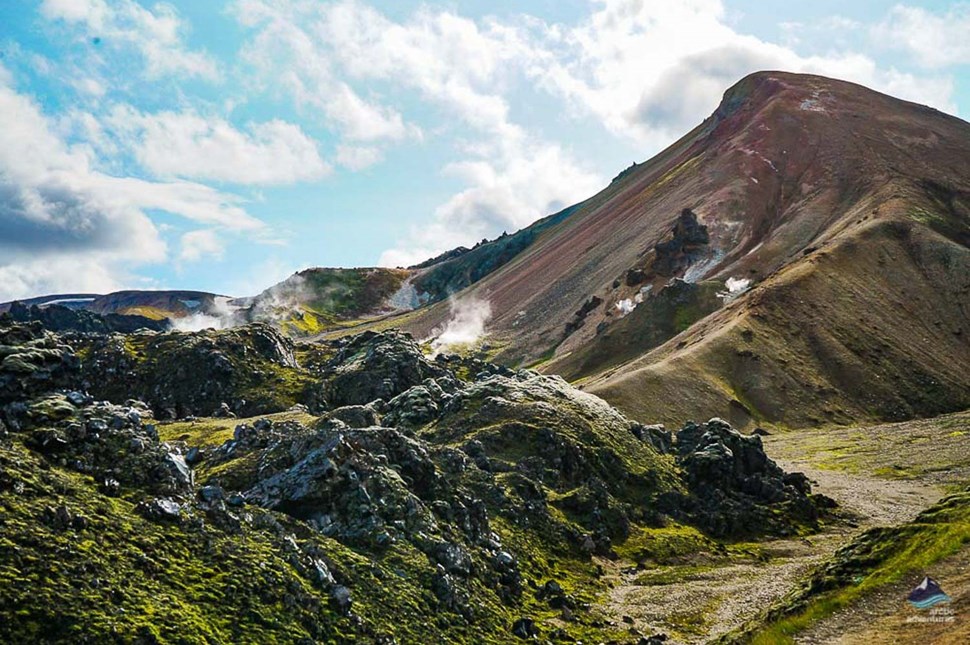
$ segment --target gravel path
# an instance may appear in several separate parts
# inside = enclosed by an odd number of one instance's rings
[[[631,628],[642,634],[665,633],[679,643],[702,643],[730,631],[756,615],[758,611],[786,594],[818,563],[865,528],[877,525],[894,525],[910,520],[941,497],[943,492],[935,486],[917,481],[890,480],[858,474],[812,468],[808,459],[777,462],[785,469],[803,471],[814,483],[814,489],[835,499],[840,505],[843,518],[824,532],[807,539],[774,540],[759,544],[760,557],[744,556],[700,558],[691,564],[649,570],[651,579],[661,578],[666,584],[651,584],[640,572],[629,569],[630,563],[602,563],[613,585],[605,609],[618,622],[632,623]],[[766,442],[770,454],[771,444]]]

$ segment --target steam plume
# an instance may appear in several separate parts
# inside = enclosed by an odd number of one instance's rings
[[[491,305],[486,301],[471,297],[459,301],[453,297],[449,300],[451,317],[443,329],[431,343],[435,355],[448,348],[464,345],[471,345],[485,335],[485,327],[488,320],[491,316]]]

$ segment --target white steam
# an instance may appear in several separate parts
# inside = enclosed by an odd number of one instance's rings
[[[473,344],[485,335],[486,324],[491,316],[491,308],[489,302],[471,297],[459,301],[454,298],[449,300],[451,312],[451,317],[445,325],[443,330],[432,340],[431,345],[435,354],[450,348],[469,345]]]
[[[252,299],[252,306],[251,318],[258,321],[277,322],[287,319],[291,314],[300,312],[300,304],[309,300],[316,296],[321,298],[330,295],[325,291],[315,294],[304,276],[299,274],[294,274],[285,280],[267,289]]]
[[[726,291],[718,292],[718,296],[726,301],[730,301],[739,296],[748,290],[753,282],[750,279],[729,277],[725,282]]]
[[[188,332],[200,331],[204,329],[225,329],[241,324],[236,313],[237,309],[230,304],[230,298],[219,296],[214,299],[214,303],[209,312],[198,312],[185,317],[172,320],[172,328],[177,331]]]
[[[621,316],[625,316],[632,312],[636,307],[637,303],[635,303],[633,299],[628,299],[619,300],[615,305]]]

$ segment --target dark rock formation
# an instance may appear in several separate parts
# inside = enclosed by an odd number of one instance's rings
[[[338,344],[338,352],[326,369],[328,381],[325,391],[327,400],[332,406],[361,405],[380,399],[387,401],[429,378],[444,376],[445,372],[440,366],[426,359],[410,335],[395,331],[382,333],[366,332]]]
[[[810,487],[806,478],[799,473],[787,474],[765,455],[760,435],[745,436],[735,431],[723,420],[715,418],[702,425],[689,423],[677,433],[675,447],[678,461],[686,473],[686,482],[693,496],[689,507],[697,522],[713,535],[744,535],[754,528],[784,534],[793,529],[792,518],[812,525],[819,517],[819,506],[810,496]]]
[[[590,313],[602,304],[603,300],[594,294],[584,302],[580,309],[576,311],[572,320],[566,324],[564,335],[567,337],[582,327],[588,314]]]
[[[41,307],[36,305],[28,306],[19,302],[13,302],[7,314],[14,322],[39,322],[48,330],[58,332],[68,331],[94,333],[131,333],[143,329],[154,331],[164,331],[170,327],[170,320],[157,320],[143,316],[109,313],[104,315],[84,310],[73,309],[60,305],[54,304]]]
[[[655,250],[655,258],[651,266],[652,271],[659,276],[671,277],[677,275],[694,262],[709,242],[707,227],[699,224],[696,215],[689,209],[684,209],[676,221],[672,233],[672,238],[656,245]]]

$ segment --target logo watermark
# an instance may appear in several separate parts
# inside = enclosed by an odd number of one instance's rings
[[[951,599],[936,581],[929,577],[925,577],[922,581],[907,597],[907,602],[915,608],[921,611],[921,613],[907,618],[906,623],[951,623],[955,621],[955,612],[948,605]]]

